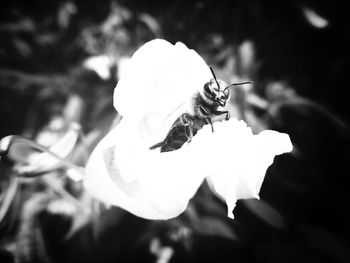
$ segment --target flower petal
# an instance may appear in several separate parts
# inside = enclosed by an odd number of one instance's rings
[[[213,134],[209,125],[203,127],[193,139],[191,143],[192,150],[194,154],[198,155],[202,152],[202,162],[206,164],[209,184],[216,193],[226,201],[228,208],[228,216],[233,217],[232,212],[237,199],[254,198],[259,198],[259,192],[267,169],[272,163],[275,155],[285,153],[292,150],[292,145],[288,135],[274,131],[264,131],[258,135],[254,135],[249,127],[242,121],[231,119],[229,121],[214,123],[215,132]]]
[[[119,206],[141,217],[151,219],[166,219],[175,217],[184,211],[190,198],[193,196],[204,178],[204,169],[198,169],[197,164],[192,162],[189,155],[192,153],[188,150],[165,153],[149,150],[143,138],[131,128],[130,124],[123,119],[120,124],[111,131],[97,146],[93,152],[88,162],[86,169],[86,176],[84,180],[85,187],[97,198],[109,204]]]

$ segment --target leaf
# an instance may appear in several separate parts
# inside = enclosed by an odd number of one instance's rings
[[[242,201],[245,206],[255,215],[269,225],[277,228],[281,228],[285,226],[285,222],[284,218],[276,209],[266,202],[262,200],[252,199],[247,199]]]
[[[13,135],[8,136],[2,139],[0,145],[2,155],[15,162],[15,170],[19,175],[26,176],[35,176],[57,169],[61,167],[74,168],[78,171],[81,171],[81,169],[66,159],[73,150],[79,137],[80,127],[73,123],[64,136],[57,142],[49,148],[47,148],[31,140],[21,136]]]
[[[200,234],[207,235],[217,236],[237,241],[239,238],[227,222],[223,221],[227,218],[221,219],[223,218],[211,217],[207,216],[202,218],[196,222],[195,227],[196,229]]]

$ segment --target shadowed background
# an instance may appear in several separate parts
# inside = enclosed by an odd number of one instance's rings
[[[256,133],[267,128],[289,133],[294,146],[293,153],[276,157],[274,163],[269,169],[261,190],[261,200],[240,200],[235,210],[236,220],[227,219],[224,204],[209,192],[204,183],[184,214],[170,221],[149,221],[138,218],[118,208],[98,208],[99,212],[92,218],[84,218],[68,209],[70,202],[49,190],[51,186],[39,178],[20,186],[5,218],[0,223],[0,262],[11,262],[15,259],[27,262],[69,262],[73,261],[96,262],[132,261],[153,262],[197,262],[222,259],[238,262],[350,262],[349,225],[350,218],[347,165],[349,161],[349,127],[350,105],[347,101],[350,35],[349,16],[344,1],[256,1],[156,1],[127,0],[121,1],[14,1],[3,3],[0,12],[0,138],[10,134],[20,134],[36,139],[44,133],[55,137],[63,128],[53,121],[59,119],[65,123],[77,120],[88,139],[83,153],[88,156],[96,142],[108,131],[116,115],[112,102],[112,94],[123,66],[123,61],[145,42],[158,37],[172,42],[181,41],[201,54],[208,64],[214,67],[217,76],[229,82],[249,79],[255,81],[252,89],[238,89],[233,92],[231,103],[235,117],[245,120]],[[79,184],[58,177],[59,181],[69,193],[79,199],[84,191]],[[9,167],[1,163],[0,178],[2,193],[8,189],[13,175]],[[80,153],[73,161],[83,164],[85,159]],[[68,234],[74,224],[82,226]]]

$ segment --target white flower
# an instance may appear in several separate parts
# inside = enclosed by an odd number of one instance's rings
[[[113,65],[113,61],[109,56],[105,55],[100,55],[98,56],[94,56],[90,57],[83,62],[83,66],[87,69],[91,70],[97,73],[101,79],[106,80],[108,80],[111,76],[111,71],[110,73],[111,68]]]
[[[288,135],[272,131],[265,131],[258,135],[253,135],[251,130],[244,122],[233,119],[214,123],[215,132],[213,134],[210,126],[206,125],[195,135],[190,143],[185,143],[181,149],[164,153],[148,149],[153,144],[162,141],[179,114],[171,114],[176,107],[187,100],[211,78],[210,70],[201,57],[181,43],[173,45],[163,40],[153,40],[140,48],[130,60],[127,71],[121,77],[114,94],[114,105],[124,119],[97,145],[90,158],[86,168],[85,186],[95,197],[109,204],[119,206],[140,217],[151,219],[169,219],[182,213],[204,179],[208,178],[214,191],[225,200],[228,206],[228,215],[232,217],[232,211],[237,199],[253,197],[257,198],[267,168],[273,161],[275,155],[290,151],[292,147]]]

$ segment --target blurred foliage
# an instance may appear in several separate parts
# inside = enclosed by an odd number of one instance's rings
[[[269,169],[261,191],[261,200],[241,200],[235,210],[236,220],[226,218],[225,206],[203,185],[181,217],[166,221],[149,221],[138,218],[118,208],[105,208],[88,199],[82,203],[95,212],[90,216],[80,213],[70,199],[42,178],[27,179],[20,183],[6,217],[0,224],[0,262],[11,262],[21,260],[25,262],[110,262],[114,261],[173,262],[227,261],[244,262],[349,262],[350,222],[349,204],[350,196],[347,186],[347,165],[349,161],[349,123],[350,110],[347,96],[350,53],[349,11],[345,8],[346,1],[318,1],[308,0],[286,1],[269,0],[229,1],[196,0],[190,1],[125,0],[115,1],[49,1],[37,0],[33,1],[10,1],[3,3],[0,12],[0,138],[10,134],[22,134],[37,140],[43,132],[52,131],[53,120],[63,116],[64,122],[78,121],[82,126],[86,138],[73,160],[82,165],[98,140],[109,130],[116,115],[112,105],[112,92],[117,81],[120,62],[145,42],[156,37],[164,38],[172,42],[181,41],[197,51],[216,69],[217,75],[226,80],[251,79],[255,84],[253,89],[235,90],[232,97],[232,110],[236,116],[246,120],[256,132],[269,127],[290,134],[294,147],[293,153],[276,157],[274,163]],[[72,197],[82,202],[84,195],[80,185],[57,174],[50,174]],[[1,205],[13,177],[11,166],[2,163],[0,169]],[[107,58],[107,77],[101,77],[98,72],[86,67],[86,60],[98,56]],[[328,26],[321,28],[314,26],[302,12],[308,7],[328,21]],[[80,102],[73,109],[68,106],[73,97]]]

